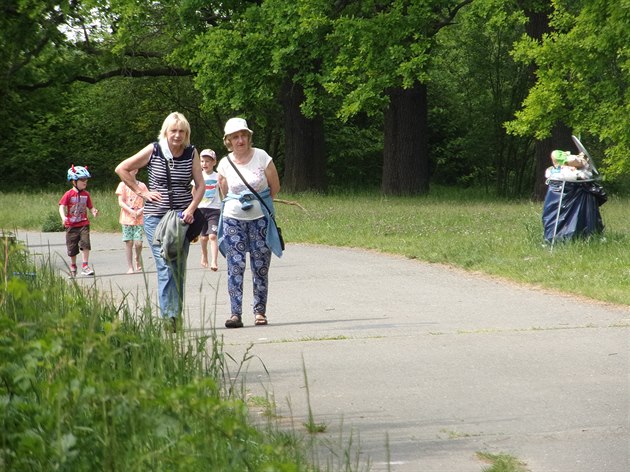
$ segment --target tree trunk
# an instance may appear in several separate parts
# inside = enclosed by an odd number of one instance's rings
[[[571,130],[563,123],[557,123],[552,130],[551,137],[540,141],[536,141],[534,148],[535,170],[535,180],[533,192],[533,199],[536,201],[543,201],[547,191],[544,174],[546,169],[551,165],[550,153],[555,149],[569,150],[574,148],[571,138]],[[550,32],[549,19],[549,15],[551,12],[551,2],[543,4],[529,0],[523,0],[520,2],[528,17],[528,22],[526,25],[526,32],[530,37],[540,40],[544,34]],[[531,79],[531,83],[535,84],[535,68],[530,69]]]
[[[407,195],[426,194],[429,190],[428,122],[427,85],[416,83],[413,88],[409,89],[396,88],[389,91],[390,103],[385,113],[384,122],[384,156],[382,182],[382,192],[386,195]]]
[[[292,192],[297,192],[311,190],[322,191],[326,190],[326,161],[323,117],[308,118],[303,115],[300,109],[300,105],[305,99],[302,87],[288,78],[283,82],[282,101],[284,115],[285,153],[284,171],[282,179],[283,188]]]

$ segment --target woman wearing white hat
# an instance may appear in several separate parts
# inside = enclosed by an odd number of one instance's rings
[[[253,280],[253,312],[255,325],[267,325],[266,311],[268,290],[268,274],[272,252],[280,258],[282,250],[278,232],[272,217],[274,212],[273,199],[280,190],[280,182],[277,170],[271,157],[264,150],[252,147],[252,131],[248,127],[246,120],[239,118],[231,118],[226,122],[224,130],[224,143],[230,153],[222,159],[217,168],[219,186],[224,197],[218,236],[220,252],[226,257],[228,274],[228,288],[231,305],[231,317],[224,323],[227,328],[242,328],[243,280],[246,267],[246,253],[250,252],[250,264]]]

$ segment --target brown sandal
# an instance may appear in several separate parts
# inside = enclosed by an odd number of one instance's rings
[[[255,315],[255,325],[259,326],[263,325],[267,325],[268,323],[266,316],[267,315],[262,314],[259,314]]]

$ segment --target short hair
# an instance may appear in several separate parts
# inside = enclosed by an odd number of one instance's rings
[[[182,113],[176,112],[172,112],[167,116],[162,125],[161,131],[158,136],[158,141],[162,138],[166,138],[168,129],[174,124],[180,123],[184,129],[186,133],[184,140],[184,146],[190,145],[190,133],[191,135],[190,125],[188,121]]]
[[[253,133],[250,132],[246,130],[240,130],[235,132],[243,131],[247,133],[249,137],[248,140],[248,144],[250,148],[253,146]],[[233,151],[231,144],[228,138],[229,135],[226,135],[223,140],[225,146],[230,152]]]

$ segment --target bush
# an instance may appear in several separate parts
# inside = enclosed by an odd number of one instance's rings
[[[46,216],[43,222],[42,228],[42,232],[62,232],[65,230],[64,226],[61,222],[60,216],[58,212],[49,212]]]
[[[300,457],[299,446],[291,447],[249,426],[247,406],[241,399],[225,395],[221,385],[222,344],[214,335],[188,339],[165,332],[163,325],[152,316],[148,307],[133,315],[125,304],[115,306],[93,288],[60,278],[46,262],[35,266],[22,246],[6,239],[0,255],[0,266],[6,269],[0,289],[0,359],[0,469],[16,471],[86,471],[257,470],[300,471],[312,470]]]

